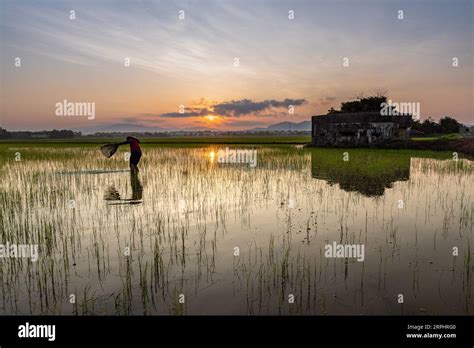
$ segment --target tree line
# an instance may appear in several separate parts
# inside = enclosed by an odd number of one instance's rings
[[[54,129],[50,131],[8,131],[5,129],[0,127],[0,139],[66,139],[78,137],[82,136],[82,132],[75,132],[71,130],[60,130]]]

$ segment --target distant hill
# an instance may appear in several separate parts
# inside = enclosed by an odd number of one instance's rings
[[[270,131],[311,131],[311,121],[305,121],[298,123],[291,122],[287,121],[283,122],[271,125],[267,127],[259,127],[248,130],[249,132]]]
[[[85,134],[102,133],[125,133],[129,132],[138,133],[148,133],[172,131],[183,131],[187,132],[206,131],[214,131],[218,132],[221,130],[213,128],[200,126],[196,127],[186,127],[178,129],[171,129],[152,126],[154,127],[131,123],[116,123],[118,124],[105,125],[94,127],[95,128],[77,129]],[[247,132],[258,132],[262,131],[267,132],[294,131],[311,131],[311,121],[305,121],[298,123],[286,121],[264,127],[260,127],[242,131]]]

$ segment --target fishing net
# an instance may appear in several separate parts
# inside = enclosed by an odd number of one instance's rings
[[[102,154],[108,158],[109,158],[117,151],[118,145],[118,144],[113,143],[111,144],[107,144],[100,147]]]

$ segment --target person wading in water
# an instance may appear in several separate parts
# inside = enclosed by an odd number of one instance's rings
[[[134,174],[138,173],[138,164],[141,158],[142,154],[142,152],[140,146],[140,140],[134,137],[130,136],[128,136],[126,141],[116,144],[118,145],[122,145],[129,144],[130,146],[131,155],[129,160],[130,170],[131,168],[131,173]]]
[[[101,145],[100,150],[105,157],[111,158],[116,152],[120,145],[130,144],[131,155],[129,159],[131,184],[132,190],[132,198],[124,200],[129,202],[129,204],[140,204],[142,199],[143,187],[138,177],[138,164],[141,158],[142,154],[140,146],[140,140],[129,135],[124,142]],[[103,197],[107,200],[122,200],[118,191],[112,185]]]

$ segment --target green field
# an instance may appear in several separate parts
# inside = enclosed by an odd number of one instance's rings
[[[306,144],[311,142],[311,136],[306,136],[223,136],[195,137],[189,136],[141,138],[140,140],[142,144]],[[11,140],[13,139],[0,140],[0,143],[21,144],[29,145],[32,144],[36,145],[51,144],[86,145],[102,144],[123,141],[124,138],[74,138],[72,139],[25,139]]]
[[[384,171],[379,166],[393,167],[397,160],[413,157],[442,159],[448,159],[452,157],[452,153],[448,151],[414,150],[406,149],[379,149],[357,148],[312,148],[298,149],[294,146],[309,143],[302,140],[306,137],[293,137],[291,143],[288,137],[273,138],[273,142],[263,137],[241,137],[197,138],[202,141],[197,143],[196,138],[186,137],[171,138],[172,142],[159,142],[163,139],[143,139],[141,148],[151,150],[155,148],[190,148],[188,149],[218,146],[264,148],[268,147],[280,149],[280,153],[286,156],[293,156],[302,152],[315,155],[320,159],[317,161],[333,168],[340,168],[343,153],[348,152],[356,161],[345,162],[343,166],[349,173],[353,173],[349,169],[353,166],[359,167],[362,163],[365,170],[372,170],[379,173]],[[70,157],[70,152],[66,149],[83,148],[86,152],[93,148],[99,148],[101,144],[117,141],[121,139],[87,139],[79,141],[69,141],[62,139],[61,140],[37,141],[0,141],[0,161],[14,161],[15,152],[20,151],[23,159],[28,160],[65,160]],[[118,153],[124,153],[129,151],[129,146],[122,146],[118,149]],[[40,152],[41,148],[52,150],[48,152]],[[460,154],[460,158],[464,158],[464,154]]]

